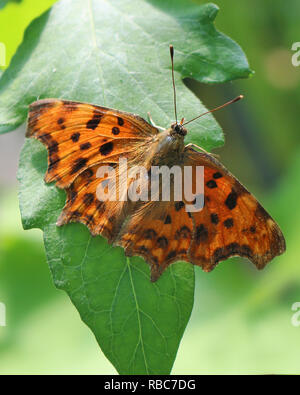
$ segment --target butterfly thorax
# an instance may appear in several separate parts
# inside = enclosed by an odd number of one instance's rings
[[[173,124],[170,128],[163,131],[156,136],[155,142],[152,146],[152,155],[149,156],[152,158],[151,165],[159,165],[157,166],[166,165],[171,166],[176,163],[181,162],[182,156],[184,149],[184,137],[186,134],[186,129],[181,126],[183,125],[177,125]]]

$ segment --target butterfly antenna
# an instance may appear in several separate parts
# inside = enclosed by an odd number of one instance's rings
[[[176,122],[176,124],[178,123],[177,116],[176,96],[175,80],[174,77],[174,49],[173,45],[170,45],[170,54],[171,58],[172,72],[172,80],[173,88],[174,106],[174,110]]]
[[[240,100],[244,98],[244,97],[245,96],[241,95],[235,98],[236,99],[231,100],[220,106],[215,108],[215,109],[208,111],[204,113],[203,113],[187,122],[183,123],[183,125],[186,125],[199,118],[209,113],[211,113],[221,109],[227,106]]]

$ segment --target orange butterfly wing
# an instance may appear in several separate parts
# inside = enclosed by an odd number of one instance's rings
[[[215,159],[212,155],[198,152],[186,146],[182,166],[192,166],[195,175],[196,166],[204,166],[204,206],[202,210],[197,212],[187,212],[185,208],[185,202],[151,202],[141,207],[139,211],[133,214],[123,230],[118,244],[123,246],[127,255],[140,255],[151,265],[151,281],[157,280],[164,270],[173,262],[181,260],[187,261],[202,267],[206,271],[212,270],[218,262],[237,255],[248,258],[260,269],[276,256],[282,254],[285,250],[285,240],[279,227],[259,203],[222,164]]]
[[[134,206],[124,202],[100,202],[96,197],[96,191],[101,179],[97,178],[97,170],[100,165],[104,164],[118,168],[118,163],[120,156],[127,158],[129,164],[141,161],[147,154],[151,142],[158,133],[158,130],[136,115],[90,104],[54,99],[44,99],[31,104],[29,113],[27,137],[34,137],[46,145],[48,152],[48,170],[45,177],[45,182],[55,182],[58,187],[66,189],[67,195],[67,202],[56,224],[61,225],[71,222],[81,222],[88,226],[93,235],[101,234],[111,241],[116,237],[124,220]]]
[[[55,181],[58,187],[65,188],[69,187],[78,175],[88,168],[96,164],[117,162],[120,155],[127,156],[137,151],[143,144],[147,145],[152,138],[159,132],[153,127],[141,118],[135,115],[107,108],[85,103],[54,99],[44,99],[31,104],[29,113],[27,137],[33,137],[43,142],[48,150],[48,169],[45,179],[46,183]]]
[[[121,245],[125,250],[125,254],[129,256],[136,255],[142,256],[151,266],[151,280],[156,281],[163,272],[172,262],[180,260],[189,261],[188,254],[192,239],[193,231],[193,222],[190,214],[185,211],[183,202],[170,202],[159,201],[155,202],[150,202],[144,205],[136,212],[131,216],[123,231],[117,244]]]
[[[232,174],[218,161],[211,155],[198,152],[186,147],[185,152],[185,165],[204,166],[204,187],[205,193],[203,210],[191,214],[195,225],[193,239],[189,252],[189,260],[193,263],[200,266],[206,271],[212,270],[218,262],[236,255],[246,257],[254,263],[261,270],[268,262],[285,251],[285,241],[281,231],[275,222],[260,204]]]
[[[101,235],[112,241],[118,233],[125,218],[129,213],[129,209],[130,205],[126,205],[122,202],[112,201],[108,201],[102,202],[97,199],[97,188],[102,179],[97,177],[98,164],[89,168],[79,174],[69,188],[67,188],[67,199],[66,204],[57,222],[58,227],[71,222],[80,222],[86,225],[89,229],[92,235]],[[127,206],[127,212],[124,211]]]

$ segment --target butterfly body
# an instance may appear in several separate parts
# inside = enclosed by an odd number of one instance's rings
[[[136,115],[91,104],[55,99],[46,99],[33,103],[30,107],[27,136],[40,140],[48,148],[48,170],[45,178],[45,182],[54,182],[58,187],[66,190],[68,200],[56,224],[60,226],[73,222],[80,222],[86,225],[93,235],[103,235],[111,243],[122,246],[127,256],[140,255],[151,265],[151,278],[154,282],[173,261],[184,260],[202,267],[206,271],[212,270],[218,262],[232,256],[238,255],[249,259],[260,269],[276,256],[282,254],[285,249],[285,242],[281,231],[275,222],[246,188],[212,155],[184,145],[184,138],[187,132],[183,125],[175,124],[161,132],[155,127]],[[119,163],[121,158],[126,158],[129,170],[138,165],[144,166],[148,172],[152,166],[168,166],[191,167],[195,173],[197,166],[204,166],[204,208],[197,212],[186,211],[186,200],[177,201],[171,197],[170,201],[133,201],[129,199],[102,202],[97,199],[97,188],[101,180],[96,176],[100,165],[108,165],[114,168],[119,180],[127,168]],[[122,199],[130,188],[130,184],[125,180],[122,184]],[[141,184],[140,189],[149,189],[146,176]],[[173,180],[171,187],[175,187]]]
[[[153,143],[153,147],[149,156],[152,166],[157,165],[166,165],[171,166],[178,163],[178,161],[182,161],[182,155],[185,147],[184,142],[184,137],[185,136],[173,131],[175,130],[172,127],[159,133],[156,137]]]

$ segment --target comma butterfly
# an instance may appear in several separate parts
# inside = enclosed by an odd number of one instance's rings
[[[173,47],[170,46],[176,122],[171,127],[160,132],[153,122],[149,123],[137,115],[91,104],[55,99],[39,100],[30,105],[27,136],[40,140],[48,149],[48,168],[45,178],[46,183],[54,182],[57,187],[67,190],[67,199],[66,204],[57,222],[58,226],[73,222],[80,222],[86,225],[92,234],[105,236],[111,244],[123,246],[127,256],[137,255],[142,256],[151,267],[151,280],[156,281],[163,272],[172,262],[183,260],[202,267],[206,271],[211,271],[218,262],[236,255],[248,258],[260,269],[276,256],[285,252],[285,241],[281,231],[276,223],[254,197],[213,155],[192,144],[184,145],[184,137],[187,132],[185,125],[190,122],[177,122],[176,95],[174,80]],[[151,173],[151,166],[190,166],[193,170],[198,166],[204,166],[204,208],[197,212],[190,212],[185,209],[187,201],[161,201],[101,201],[97,199],[97,187],[101,180],[97,175],[98,166],[105,164],[115,169],[119,177],[123,171],[119,165],[120,157],[126,158],[130,167],[142,165]],[[241,98],[241,96],[219,107],[214,111]]]

